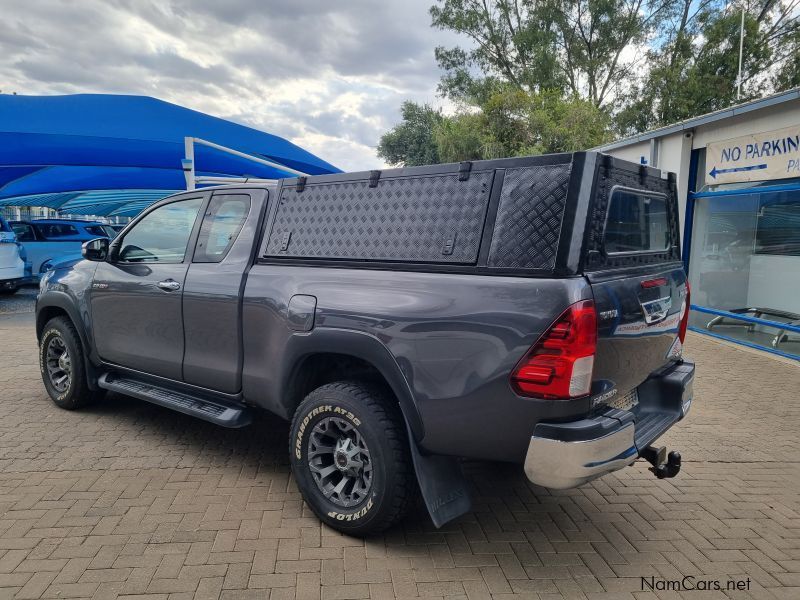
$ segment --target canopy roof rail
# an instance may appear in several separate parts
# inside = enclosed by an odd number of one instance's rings
[[[277,181],[272,179],[261,179],[241,177],[197,177],[195,173],[194,148],[195,144],[202,145],[285,172],[292,175],[304,176],[308,174],[276,162],[265,159],[230,148],[199,138],[186,136],[184,140],[185,148],[185,157],[182,161],[183,172],[186,180],[187,190],[194,190],[198,183],[214,184],[227,183],[260,183]]]
[[[195,184],[220,185],[234,183],[269,184],[278,182],[278,179],[244,177],[225,177],[203,176],[195,176]],[[190,190],[194,188],[186,188]]]

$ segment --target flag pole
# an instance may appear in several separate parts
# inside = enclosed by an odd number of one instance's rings
[[[737,101],[740,100],[741,93],[742,77],[742,69],[743,47],[744,26],[745,10],[743,5],[741,19],[740,36],[739,59],[737,83]]]

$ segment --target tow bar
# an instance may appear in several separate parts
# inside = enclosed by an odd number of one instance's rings
[[[679,452],[671,450],[667,456],[666,447],[649,446],[642,451],[640,456],[648,461],[652,466],[649,470],[654,473],[657,478],[661,479],[674,477],[679,473],[681,466],[681,456]]]

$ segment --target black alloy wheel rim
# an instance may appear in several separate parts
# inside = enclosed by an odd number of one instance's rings
[[[57,392],[62,393],[69,389],[72,376],[72,366],[70,354],[63,339],[59,336],[54,336],[48,342],[46,350],[46,367],[49,380],[52,386]]]
[[[315,484],[324,497],[339,507],[349,508],[357,505],[369,496],[373,479],[373,468],[370,452],[363,438],[355,426],[343,418],[335,417],[326,417],[317,423],[312,430],[309,439],[307,462]]]

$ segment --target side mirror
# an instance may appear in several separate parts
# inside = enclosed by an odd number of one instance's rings
[[[109,250],[109,242],[108,238],[98,238],[83,243],[81,253],[84,259],[97,262],[102,262],[107,259]]]

